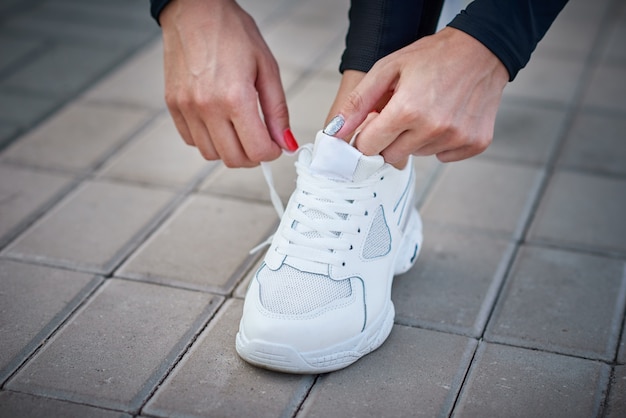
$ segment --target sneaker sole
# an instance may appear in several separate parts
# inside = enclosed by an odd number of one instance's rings
[[[382,314],[378,319],[359,334],[348,340],[322,350],[307,352],[301,352],[288,345],[278,344],[257,339],[249,340],[241,330],[236,334],[236,350],[239,355],[248,362],[259,367],[289,373],[309,374],[324,373],[338,370],[347,366],[380,347],[390,334],[394,324],[395,310],[391,299]],[[422,222],[417,210],[413,209],[406,227],[401,246],[396,256],[394,267],[394,275],[405,273],[413,266],[421,250],[422,236]]]
[[[238,354],[249,363],[267,369],[290,373],[307,374],[325,373],[341,369],[353,363],[362,357],[378,348],[387,338],[392,330],[395,313],[393,303],[390,302],[385,313],[374,323],[362,332],[351,339],[323,350],[314,351],[301,353],[291,346],[272,343],[256,339],[251,341],[246,338],[242,331],[238,332],[236,339],[236,349]]]

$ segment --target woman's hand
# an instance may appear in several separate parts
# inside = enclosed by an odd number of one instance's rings
[[[277,64],[252,18],[232,0],[197,1],[193,0],[173,0],[161,13],[160,18],[163,34],[166,102],[178,130],[187,144],[196,146],[207,161],[221,159],[229,167],[256,166],[259,162],[277,159],[282,149],[295,150],[297,146],[289,128],[288,111]],[[259,114],[259,106],[264,117],[264,122]]]
[[[340,119],[344,118],[344,124],[335,135],[341,137],[354,131],[366,118],[371,111],[377,110],[381,113],[365,125],[356,140],[356,147],[366,155],[382,154],[387,162],[394,163],[400,162],[409,155],[436,155],[439,160],[447,162],[465,159],[484,151],[492,140],[496,114],[503,90],[509,79],[508,71],[495,55],[476,39],[457,29],[445,28],[436,34],[419,40],[378,61],[337,108]],[[388,101],[381,107],[381,100]]]

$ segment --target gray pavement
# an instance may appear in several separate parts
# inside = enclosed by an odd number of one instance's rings
[[[463,162],[444,165],[431,158],[417,158],[419,206],[425,222],[425,246],[415,268],[394,280],[393,296],[397,314],[392,335],[381,348],[346,369],[321,376],[284,375],[254,368],[236,357],[234,340],[246,285],[262,254],[249,255],[249,250],[271,233],[277,219],[259,169],[232,170],[203,160],[179,139],[163,103],[160,30],[148,17],[148,1],[5,0],[0,5],[0,417],[230,416],[235,417],[622,417],[626,416],[626,133],[626,2],[619,0],[571,0],[518,78],[507,87],[498,116],[494,143],[484,154]],[[280,63],[295,135],[301,143],[310,142],[322,124],[339,79],[337,67],[347,23],[348,0],[245,0],[242,4],[254,15]],[[285,156],[273,164],[279,193],[286,200],[296,179],[291,159]]]

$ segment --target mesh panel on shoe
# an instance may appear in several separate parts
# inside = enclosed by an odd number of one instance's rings
[[[384,161],[382,157],[378,156],[374,156],[372,157],[364,157],[360,158],[353,174],[353,181],[357,182],[362,181],[372,176],[376,172],[384,165]]]
[[[386,255],[391,249],[391,238],[389,229],[387,225],[382,206],[379,206],[378,210],[377,210],[368,235],[365,241],[362,256],[366,259],[370,259]]]
[[[265,309],[275,313],[289,315],[304,314],[326,305],[335,300],[348,297],[352,294],[350,279],[335,281],[324,275],[300,271],[284,263],[278,271],[273,271],[265,266],[260,270],[257,276],[260,286],[260,296],[261,302]]]

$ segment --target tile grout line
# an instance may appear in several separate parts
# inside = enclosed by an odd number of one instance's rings
[[[538,207],[547,189],[549,183],[556,168],[556,162],[564,145],[576,115],[580,109],[580,103],[583,94],[589,83],[592,71],[598,58],[594,48],[592,48],[586,59],[586,65],[580,77],[580,81],[571,101],[567,106],[567,108],[562,127],[543,169],[532,195],[529,199],[529,203],[516,229],[514,236],[513,243],[515,247],[513,256],[506,270],[508,274],[521,245],[525,244],[527,235]],[[606,25],[602,25],[603,29],[599,31],[593,44],[596,45],[602,41],[607,31]],[[613,4],[607,8],[603,19],[603,23],[607,21]],[[501,296],[501,288],[494,302],[494,308]],[[493,314],[493,309],[486,319],[485,325],[488,324]],[[484,336],[484,328],[480,338]]]
[[[113,277],[115,273],[126,260],[147,240],[157,232],[162,224],[172,216],[172,215],[189,196],[193,194],[194,189],[208,176],[213,172],[216,166],[215,164],[210,164],[204,168],[183,188],[175,193],[173,198],[146,224],[127,242],[118,251],[111,259],[111,261],[103,268],[107,271],[106,278]]]
[[[300,389],[305,389],[300,393],[299,393],[294,396],[299,396],[299,399],[292,398],[291,402],[287,405],[285,409],[281,415],[281,418],[297,418],[302,412],[305,404],[314,388],[321,376],[320,373],[316,375],[308,375],[306,379],[300,385],[305,387]]]
[[[76,400],[61,399],[44,395],[37,393],[38,394],[12,389],[1,389],[0,393],[12,393],[30,396],[35,398],[39,398],[43,399],[56,401],[75,405],[84,406],[100,410],[107,411],[116,412],[122,414],[133,415],[128,412],[120,409],[115,409],[110,407],[98,406],[86,403],[80,402]]]
[[[580,76],[576,91],[565,108],[566,110],[562,126],[537,183],[535,189],[526,209],[523,214],[523,218],[515,232],[511,257],[505,268],[505,275],[494,298],[490,311],[486,316],[479,343],[483,341],[485,332],[500,299],[509,274],[521,245],[525,243],[532,221],[542,199],[545,194],[550,180],[556,168],[556,162],[566,143],[567,135],[571,129],[576,115],[582,107],[581,103],[584,93],[590,82],[591,75],[599,59],[596,49],[592,47],[586,57],[583,71]],[[613,0],[607,8],[601,21],[601,28],[596,35],[593,46],[599,45],[606,37],[608,29],[606,23],[617,0]],[[466,385],[465,379],[460,388],[448,417],[453,417],[459,401]],[[469,377],[476,363],[474,357],[468,368],[466,378]]]
[[[136,415],[140,415],[147,404],[153,397],[159,388],[190,350],[200,336],[207,328],[214,318],[225,309],[227,299],[223,297],[214,295],[214,296],[195,322],[191,324],[190,328],[174,346],[162,361],[158,368],[148,380],[144,382],[144,386],[140,392],[136,397],[128,403],[139,402],[135,410],[126,412]],[[164,367],[164,365],[171,356],[172,360]],[[215,307],[211,306],[216,303]],[[185,340],[187,341],[181,344]]]
[[[66,198],[74,193],[87,181],[94,179],[97,171],[113,156],[122,150],[136,138],[138,134],[144,130],[161,114],[157,113],[152,115],[147,116],[146,120],[128,134],[124,136],[108,150],[90,167],[85,170],[74,172],[68,170],[58,169],[54,169],[26,164],[21,164],[10,160],[1,163],[22,169],[42,173],[53,173],[65,176],[69,176],[73,177],[69,184],[45,202],[29,216],[6,233],[0,240],[0,252],[4,251],[23,233],[35,224]]]
[[[474,361],[482,344],[482,341],[474,339],[475,343],[472,349],[471,355],[468,355],[469,359],[466,364],[466,367],[462,377],[458,385],[456,394],[454,396],[450,396],[451,400],[451,405],[446,414],[440,413],[441,417],[451,418],[455,411],[460,400],[461,394],[466,386],[466,383],[469,377],[473,367],[475,363]]]
[[[158,38],[158,36],[149,36],[148,39],[144,40],[125,52],[120,54],[119,58],[104,67],[87,81],[85,83],[82,88],[77,89],[77,91],[62,95],[47,112],[43,113],[26,127],[19,127],[14,134],[11,135],[0,144],[0,152],[1,152],[24,135],[39,126],[54,115],[60,110],[69,104],[76,101],[88,90],[111,74],[117,69],[121,67],[129,61],[133,57],[139,53]]]
[[[6,377],[0,386],[0,390],[4,391],[7,390],[6,385],[24,368],[26,364],[38,354],[50,340],[52,340],[69,321],[74,317],[77,312],[82,310],[87,303],[92,299],[93,295],[100,291],[106,280],[98,275],[93,275],[92,281],[96,280],[100,277],[99,283],[94,284],[91,289],[86,289],[89,285],[88,283],[83,290],[85,292],[79,292],[73,300],[83,297],[75,306],[66,313],[66,317],[61,321],[57,325],[49,334],[46,338],[44,338],[32,352],[24,358],[19,366],[15,368],[15,370]],[[27,392],[14,391],[21,393],[25,393]],[[31,395],[40,396],[42,395],[31,394]],[[71,300],[66,306],[71,304]]]

